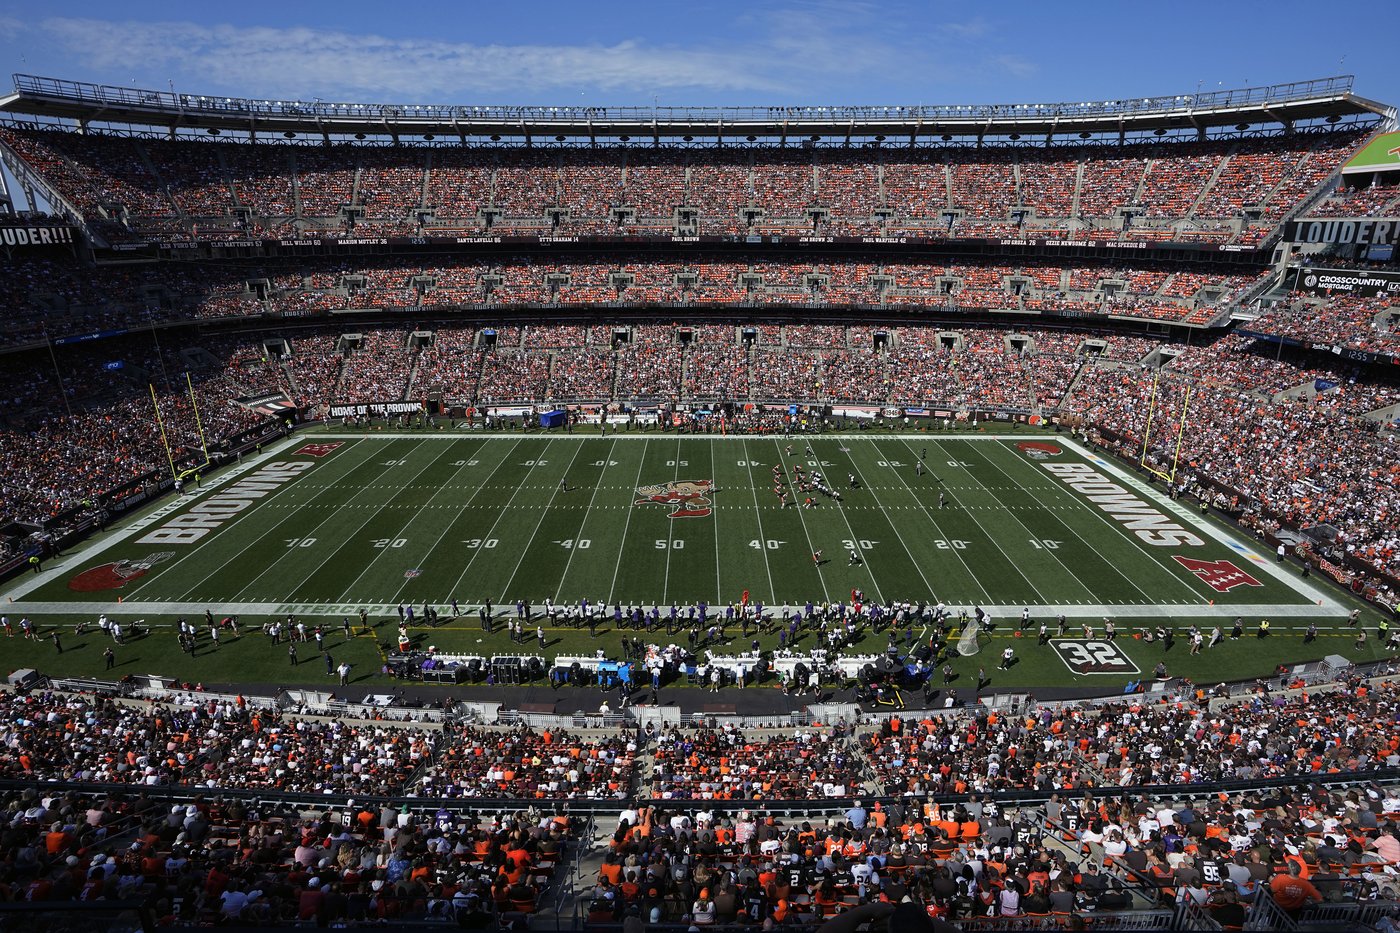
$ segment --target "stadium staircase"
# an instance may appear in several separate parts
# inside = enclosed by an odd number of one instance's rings
[[[1232,146],[1220,160],[1194,200],[1183,215],[1183,219],[1193,219],[1199,207],[1207,197],[1230,162],[1233,156],[1238,150],[1238,146]]]
[[[231,204],[235,207],[240,207],[244,206],[238,192],[238,188],[234,181],[224,153],[221,147],[217,146],[212,148],[224,182],[228,190]]]
[[[187,230],[191,229],[191,222],[187,213],[181,206],[173,195],[168,183],[164,180],[145,148],[138,140],[132,138],[131,143],[145,169],[156,181],[165,197],[169,202],[179,219],[181,226]]]
[[[1298,201],[1293,208],[1285,212],[1277,221],[1271,232],[1260,244],[1261,248],[1267,248],[1277,243],[1282,234],[1282,229],[1288,221],[1304,216],[1334,192],[1341,177],[1341,169],[1345,163],[1345,159],[1325,178],[1306,196]],[[1382,123],[1352,149],[1353,152],[1360,152],[1380,135],[1393,129],[1392,125]],[[1298,165],[1296,171],[1301,171],[1315,151],[1318,143],[1314,142],[1304,159]]]
[[[293,200],[293,214],[295,229],[299,232],[305,229],[307,222],[303,212],[301,196],[301,189],[300,174],[294,152],[288,151],[286,156]]]
[[[70,221],[87,232],[97,246],[105,247],[109,244],[101,234],[101,230],[88,223],[79,209],[53,186],[42,174],[35,170],[14,150],[6,142],[0,141],[0,164],[9,171],[22,190],[37,192],[42,199],[48,203],[55,213],[63,215]],[[75,164],[64,154],[55,155],[76,170]]]
[[[363,206],[361,202],[361,184],[363,176],[363,166],[357,164],[355,168],[350,201],[351,205],[356,205]]]
[[[1129,203],[1133,205],[1141,204],[1147,187],[1148,180],[1157,161],[1156,159],[1147,159],[1145,162],[1142,175],[1139,180],[1138,185],[1134,192],[1132,199]]]
[[[1071,224],[1075,223],[1080,216],[1081,196],[1084,174],[1084,160],[1080,159],[1076,161],[1076,170],[1075,183],[1070,214]]]
[[[429,149],[425,154],[425,160],[420,188],[419,209],[429,209],[428,198],[430,189],[433,158],[433,152]]]

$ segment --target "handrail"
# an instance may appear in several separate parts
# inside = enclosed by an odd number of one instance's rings
[[[167,111],[187,115],[212,114],[295,118],[308,120],[365,119],[407,121],[453,121],[470,126],[474,122],[524,121],[551,124],[579,121],[638,123],[713,122],[730,127],[752,121],[780,122],[799,127],[808,123],[976,121],[991,119],[1053,120],[1059,118],[1211,111],[1226,108],[1269,106],[1351,94],[1355,79],[1349,74],[1266,86],[1113,100],[1047,103],[866,106],[828,106],[634,107],[458,105],[274,100],[132,88],[17,73],[13,77],[16,94],[109,107]]]

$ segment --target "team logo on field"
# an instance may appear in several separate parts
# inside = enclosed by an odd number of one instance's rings
[[[1217,592],[1224,593],[1238,586],[1248,586],[1261,587],[1262,583],[1227,560],[1208,561],[1173,555],[1175,560]]]
[[[1023,441],[1016,444],[1017,448],[1030,458],[1037,460],[1046,460],[1061,455],[1062,449],[1057,445],[1052,443],[1039,441]]]
[[[1139,672],[1137,665],[1113,641],[1080,639],[1054,639],[1050,642],[1061,659],[1071,671],[1077,674],[1134,674]]]
[[[661,484],[641,486],[637,488],[634,506],[655,503],[674,507],[669,518],[706,517],[712,513],[713,480],[695,480],[691,481],[672,481]]]
[[[295,452],[295,455],[320,458],[328,455],[342,444],[338,442],[333,443],[314,443],[305,445]]]
[[[119,588],[132,581],[147,575],[153,566],[174,556],[174,552],[158,552],[136,560],[121,560],[89,568],[68,581],[68,589],[79,592],[93,592]]]

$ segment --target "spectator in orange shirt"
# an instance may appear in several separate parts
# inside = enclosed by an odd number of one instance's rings
[[[1306,879],[1301,876],[1301,869],[1297,862],[1290,862],[1287,874],[1275,874],[1270,883],[1271,894],[1278,905],[1289,914],[1296,917],[1303,907],[1315,903],[1320,903],[1322,899],[1320,892]]]

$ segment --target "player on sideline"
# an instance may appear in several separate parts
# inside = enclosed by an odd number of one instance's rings
[[[1003,650],[1001,661],[999,665],[999,670],[1008,670],[1014,658],[1014,650],[1010,645]]]

